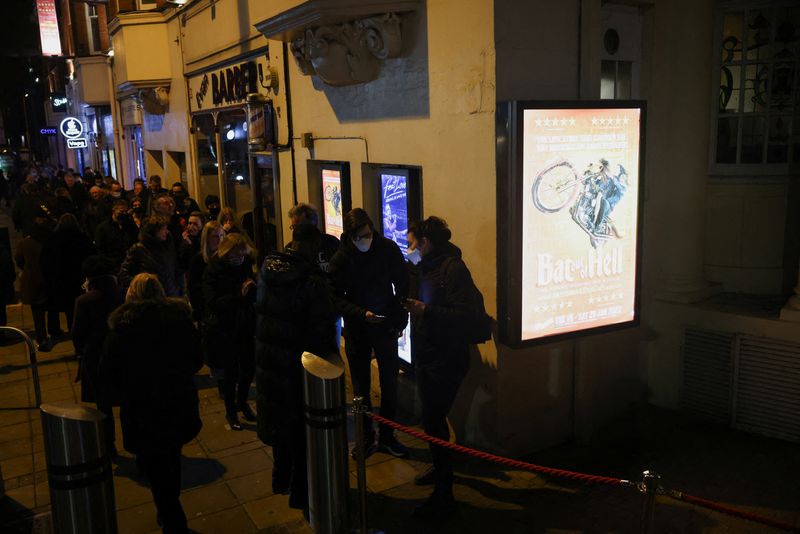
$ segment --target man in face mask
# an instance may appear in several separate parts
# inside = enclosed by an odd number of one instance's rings
[[[172,186],[170,194],[175,201],[176,207],[176,213],[180,216],[185,218],[192,212],[199,211],[199,207],[195,201],[195,200],[190,197],[184,186],[181,182],[175,182]]]
[[[399,365],[397,339],[407,325],[408,315],[400,303],[408,296],[409,279],[404,257],[397,244],[377,233],[371,219],[363,209],[357,208],[345,214],[343,244],[330,261],[330,271],[337,292],[336,304],[345,321],[344,335],[348,361],[355,395],[365,398],[369,408],[371,356],[373,349],[378,363],[381,394],[381,415],[390,419],[395,419],[397,399],[397,380]],[[397,457],[407,457],[407,448],[398,442],[390,428],[381,425],[377,445],[377,449]],[[371,422],[366,418],[365,425],[369,429],[365,441],[365,455],[370,455],[376,450]]]
[[[113,202],[114,201],[125,198],[125,193],[122,186],[117,180],[112,182],[110,189],[110,196]]]
[[[112,261],[118,270],[124,260],[127,249],[137,242],[138,230],[128,213],[128,206],[126,200],[117,200],[113,202],[111,218],[99,224],[94,236],[95,244],[98,254]]]
[[[219,197],[215,195],[207,195],[204,202],[207,210],[206,222],[216,221],[218,217],[221,210],[221,203]]]

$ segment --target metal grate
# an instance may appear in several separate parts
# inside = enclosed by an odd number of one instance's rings
[[[734,400],[734,427],[762,434],[800,442],[800,345],[773,339],[744,336],[740,336]]]
[[[688,413],[727,424],[731,422],[732,376],[732,356],[735,339],[735,334],[688,327],[685,331],[682,348],[683,360],[683,386],[681,398],[681,408]]]

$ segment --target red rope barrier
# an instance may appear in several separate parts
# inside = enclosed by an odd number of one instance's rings
[[[448,449],[474,457],[494,462],[510,467],[558,477],[590,483],[617,486],[636,486],[632,482],[615,478],[593,475],[546,467],[507,458],[472,449],[434,437],[399,424],[374,413],[367,412],[367,415],[377,422],[420,439]]]
[[[800,533],[800,527],[769,518],[753,513],[737,509],[718,502],[713,501],[694,496],[682,492],[672,491],[667,493],[671,498],[716,511],[740,518],[770,526],[790,532]]]
[[[476,450],[430,436],[424,433],[399,424],[374,413],[366,412],[368,416],[379,423],[427,442],[470,456],[500,464],[506,466],[542,474],[590,483],[617,486],[633,486],[638,488],[639,485],[630,481],[615,478],[581,473],[547,467],[511,459]],[[759,515],[734,508],[721,503],[705,499],[676,491],[665,491],[661,487],[659,493],[663,493],[674,499],[710,509],[736,517],[763,524],[790,532],[800,533],[800,527],[788,524]]]

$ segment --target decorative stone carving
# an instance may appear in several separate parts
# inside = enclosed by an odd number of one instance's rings
[[[332,25],[309,28],[299,37],[292,39],[291,50],[300,70],[306,75],[318,75],[323,82],[333,86],[345,86],[369,82],[378,78],[384,59],[399,57],[402,48],[401,17],[394,13],[381,15],[336,25]]]
[[[139,97],[146,112],[153,115],[161,115],[165,114],[169,101],[169,87],[164,87],[161,86],[152,88],[139,90]]]

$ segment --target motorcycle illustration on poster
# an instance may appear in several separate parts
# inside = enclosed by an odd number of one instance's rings
[[[531,339],[631,321],[635,306],[640,139],[640,110],[635,108],[599,109],[529,109],[524,111],[523,170],[524,182],[522,246],[522,340]]]

